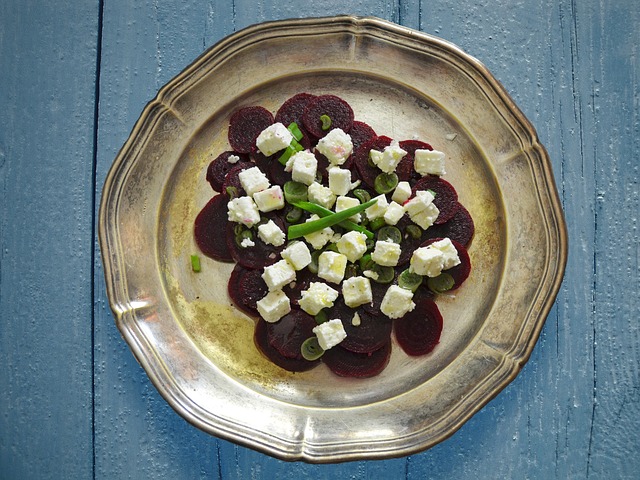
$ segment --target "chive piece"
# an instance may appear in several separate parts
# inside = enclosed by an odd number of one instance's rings
[[[398,178],[397,174],[392,172],[393,173],[382,173],[377,176],[374,181],[374,188],[377,193],[381,194],[385,194],[390,192],[394,190],[398,183]]]
[[[285,166],[292,155],[297,152],[302,151],[304,148],[298,142],[294,137],[291,142],[289,146],[285,149],[278,159],[279,163]]]
[[[198,255],[191,255],[190,259],[191,261],[192,271],[197,273],[201,271],[201,267],[200,258]]]
[[[327,312],[323,309],[322,308],[314,317],[315,320],[317,324],[321,324],[326,322],[329,320]]]
[[[294,206],[295,207],[292,207],[290,211],[286,214],[285,219],[288,223],[296,223],[300,221],[302,217],[302,214],[303,210],[299,208]]]
[[[309,202],[299,202],[295,204],[295,206],[302,209],[316,214],[321,217],[325,217],[336,213],[320,205]],[[369,238],[373,238],[374,234],[365,228],[358,224],[349,220],[345,220],[339,223],[339,225],[344,228],[350,230],[354,230],[364,234]]]
[[[410,271],[410,269],[406,269],[399,275],[398,280],[398,285],[402,288],[415,292],[421,284],[424,278],[420,275]]]
[[[442,293],[447,291],[451,289],[455,285],[455,281],[451,275],[447,273],[442,273],[436,277],[432,277],[428,278],[427,283],[428,288],[435,293]]]
[[[314,361],[320,358],[324,354],[324,350],[320,346],[317,337],[310,337],[303,342],[301,346],[301,353],[304,359],[310,361]]]
[[[301,224],[293,225],[288,228],[288,239],[292,240],[340,223],[352,216],[365,210],[373,205],[377,202],[377,199],[372,199],[369,202],[352,207],[346,209],[319,219],[307,222]]]
[[[320,120],[322,123],[321,129],[324,131],[328,131],[331,126],[332,122],[331,118],[328,115],[324,114],[320,116]]]
[[[300,141],[303,137],[303,135],[296,122],[293,122],[287,127],[297,141]]]
[[[375,264],[371,258],[371,254],[365,254],[360,258],[359,263],[360,268],[362,271],[371,270],[372,270],[375,265]]]
[[[369,201],[371,198],[371,196],[368,191],[367,191],[363,189],[354,189],[352,193],[361,203],[365,203]]]
[[[237,198],[239,196],[237,187],[233,186],[227,186],[226,188],[226,192],[229,197],[230,200]]]
[[[402,236],[401,232],[397,227],[393,226],[382,226],[377,232],[377,241],[391,241],[395,243],[400,244],[402,240]]]
[[[406,228],[406,233],[414,239],[417,239],[421,237],[422,233],[422,231],[420,227],[416,225],[408,225]]]
[[[369,226],[371,230],[376,231],[386,225],[386,223],[383,217],[379,217],[370,221]]]

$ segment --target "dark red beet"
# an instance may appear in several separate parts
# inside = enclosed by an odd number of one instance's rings
[[[347,377],[364,378],[376,376],[385,368],[389,360],[391,352],[391,342],[389,341],[381,348],[371,353],[356,353],[342,348],[338,345],[326,351],[323,356],[322,359],[331,371],[340,376]]]
[[[250,106],[244,107],[234,112],[230,119],[229,125],[228,138],[230,144],[233,150],[242,153],[250,153],[255,144],[257,138],[263,130],[274,123],[273,114],[261,106]]]
[[[195,219],[194,230],[195,239],[198,246],[202,253],[211,258],[224,262],[232,262],[233,258],[224,237],[219,232],[224,232],[229,224],[227,209],[228,198],[224,194],[219,194],[212,198],[199,213]]]
[[[359,148],[354,157],[354,161],[361,180],[369,187],[373,189],[374,188],[375,178],[382,172],[378,167],[369,165],[369,154],[370,150],[374,150],[383,151],[385,147],[389,146],[393,142],[391,138],[384,136],[377,136],[365,143]]]
[[[353,154],[357,151],[359,147],[373,138],[377,136],[375,132],[372,127],[365,123],[360,121],[354,120],[351,130],[349,132],[353,146]]]
[[[365,311],[376,316],[381,314],[380,308],[382,300],[388,288],[389,284],[384,284],[371,280],[370,282],[372,291],[373,301],[371,304],[365,304],[360,307]]]
[[[453,217],[460,205],[458,201],[458,196],[454,187],[448,182],[436,176],[429,176],[422,177],[413,187],[412,190],[413,196],[417,190],[432,190],[435,194],[435,198],[433,202],[439,210],[439,214],[434,224],[440,224],[445,223]]]
[[[396,172],[400,181],[418,180],[421,176],[414,170],[415,151],[419,149],[428,150],[433,150],[432,146],[425,142],[418,140],[406,140],[399,142],[399,147],[408,152],[399,163],[396,169]]]
[[[320,362],[319,360],[313,361],[308,361],[304,359],[288,358],[281,355],[278,350],[271,346],[268,340],[268,323],[260,318],[256,324],[254,335],[254,341],[257,347],[271,362],[284,369],[291,372],[298,372],[307,371],[317,366]]]
[[[247,268],[254,269],[261,269],[276,262],[280,259],[279,254],[284,248],[284,246],[278,247],[264,243],[256,234],[252,239],[255,245],[253,246],[242,247],[237,244],[234,231],[235,222],[229,222],[226,229],[226,242],[232,257],[236,262]],[[284,226],[278,217],[273,217],[278,226],[284,231]],[[222,235],[222,231],[218,231],[217,235]]]
[[[236,264],[231,274],[228,284],[228,292],[231,299],[238,308],[250,316],[259,316],[256,303],[268,294],[268,288],[261,276],[263,270],[249,269],[239,264]]]
[[[221,154],[209,164],[206,175],[207,182],[211,185],[212,189],[218,192],[222,192],[223,183],[228,172],[235,167],[240,165],[247,164],[251,166],[248,155],[230,151],[226,151]],[[235,163],[229,163],[228,158],[233,155],[237,156],[241,159]]]
[[[426,232],[428,238],[440,238],[447,237],[458,242],[466,248],[470,243],[475,231],[473,219],[467,209],[461,203],[454,216],[448,221],[442,224],[431,226]]]
[[[284,286],[283,289],[284,293],[288,296],[292,305],[298,306],[303,290],[307,290],[309,287],[311,282],[322,281],[317,275],[313,274],[306,268],[296,272],[296,280],[290,284]]]
[[[354,117],[353,111],[349,104],[341,98],[334,95],[321,95],[310,101],[305,108],[302,120],[304,126],[310,134],[318,138],[322,138],[332,129],[339,128],[348,133],[353,125]],[[331,120],[331,125],[329,130],[323,130],[321,117],[326,114]]]
[[[249,162],[243,162],[238,164],[229,170],[223,182],[221,190],[222,194],[228,195],[227,188],[232,186],[235,191],[234,198],[246,195],[239,178],[239,173],[246,169],[256,166]]]
[[[413,311],[394,321],[394,332],[399,345],[408,355],[415,356],[423,355],[432,351],[439,342],[443,326],[443,320],[436,303],[429,299],[424,297],[417,302]]]
[[[291,173],[285,171],[283,165],[279,163],[275,158],[271,163],[267,172],[267,175],[270,181],[274,185],[279,185],[283,186],[286,182],[291,180]]]
[[[470,258],[466,249],[463,245],[452,239],[450,240],[456,249],[461,263],[455,267],[442,271],[449,274],[453,277],[455,283],[451,290],[454,290],[460,287],[469,276],[471,269],[471,263]],[[424,242],[421,246],[427,246],[438,240],[442,240],[442,238],[430,238]]]
[[[302,343],[309,338],[315,336],[312,330],[318,325],[313,317],[301,310],[294,309],[289,313],[276,322],[267,325],[267,335],[269,344],[277,350],[283,357],[290,358],[303,359],[301,352]]]
[[[302,123],[302,117],[306,107],[310,101],[316,98],[316,95],[305,93],[298,93],[284,102],[278,110],[275,116],[275,121],[281,123],[287,127],[293,122],[297,123],[299,127]]]
[[[341,318],[347,337],[340,344],[341,347],[347,350],[358,353],[371,353],[381,348],[390,341],[392,326],[392,321],[383,315],[375,316],[359,308],[358,315],[360,318],[360,325],[355,326],[351,323],[355,312],[353,309],[349,309],[350,313],[346,315],[334,317]]]

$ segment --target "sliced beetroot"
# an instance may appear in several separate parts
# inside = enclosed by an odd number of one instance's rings
[[[274,159],[269,166],[267,173],[267,175],[272,185],[278,185],[283,186],[286,182],[291,180],[291,173],[285,171],[284,166]]]
[[[268,294],[268,288],[262,277],[262,270],[252,269],[248,269],[240,264],[236,264],[231,274],[228,284],[228,292],[231,299],[238,308],[250,316],[259,316],[256,303],[261,299]]]
[[[302,123],[302,117],[306,107],[310,101],[316,98],[316,95],[308,93],[298,93],[284,102],[278,110],[275,116],[275,121],[281,123],[287,127],[293,122],[297,123],[299,127]]]
[[[329,369],[337,375],[345,377],[366,378],[378,375],[386,366],[389,360],[391,352],[391,342],[389,341],[382,348],[370,353],[360,353],[352,352],[343,348],[338,345],[326,351],[323,356],[322,359]]]
[[[448,182],[436,176],[429,175],[420,179],[412,188],[412,194],[419,190],[432,190],[435,194],[435,198],[433,202],[440,211],[438,217],[434,223],[439,224],[445,223],[453,217],[460,205],[458,201],[458,196],[454,187]]]
[[[377,136],[368,141],[359,148],[354,157],[354,162],[359,174],[361,180],[369,187],[373,189],[374,187],[375,179],[382,171],[377,167],[369,164],[369,152],[372,150],[382,151],[391,144],[392,139],[386,136]]]
[[[305,268],[296,272],[296,280],[293,282],[283,287],[283,291],[289,298],[292,305],[298,306],[303,290],[307,290],[309,287],[311,282],[322,281],[317,275],[313,274],[306,268]]]
[[[427,239],[426,232],[421,230],[421,235],[415,239],[407,230],[407,226],[416,226],[410,219],[408,215],[404,215],[397,224],[396,227],[400,229],[402,234],[401,249],[401,253],[398,262],[398,266],[401,267],[408,263],[410,260],[414,250],[421,246],[422,243]]]
[[[207,169],[206,178],[207,182],[211,185],[212,189],[218,192],[222,192],[223,183],[228,172],[236,166],[247,164],[251,166],[249,158],[247,155],[232,151],[225,151],[213,160],[209,165]],[[236,163],[232,163],[227,160],[233,155],[234,155],[240,158]]]
[[[467,209],[461,203],[455,214],[451,219],[444,223],[430,227],[426,232],[428,238],[447,237],[458,242],[466,248],[470,243],[475,231],[473,219]]]
[[[231,187],[235,192],[233,198],[237,197],[247,195],[240,181],[239,177],[239,173],[246,169],[256,166],[249,162],[243,162],[238,164],[229,170],[223,182],[221,190],[222,194],[228,195],[227,187]]]
[[[270,244],[265,244],[256,234],[252,239],[255,245],[243,247],[237,243],[234,230],[236,225],[240,225],[233,222],[229,222],[226,228],[226,242],[232,257],[236,262],[247,268],[256,269],[261,269],[276,262],[280,259],[279,255],[284,246],[276,247]],[[284,224],[278,222],[278,218],[274,216],[274,220],[284,232]],[[222,231],[218,231],[217,235],[222,235]]]
[[[381,348],[390,341],[392,326],[392,321],[383,315],[375,316],[363,310],[358,310],[358,315],[360,319],[360,325],[354,326],[352,322],[355,311],[351,309],[350,316],[338,317],[342,320],[347,336],[340,344],[341,347],[347,350],[358,353],[371,353]]]
[[[379,283],[373,280],[370,281],[372,291],[372,295],[373,299],[372,303],[362,305],[361,308],[365,311],[376,316],[381,314],[380,308],[382,300],[389,286],[388,284]]]
[[[396,169],[396,172],[400,181],[419,180],[420,176],[415,170],[414,166],[415,156],[415,151],[419,149],[428,150],[433,150],[432,146],[425,142],[418,140],[404,140],[399,142],[399,147],[408,152],[399,163]]]
[[[232,262],[233,258],[225,240],[224,235],[220,235],[220,232],[225,232],[229,223],[227,209],[228,198],[222,194],[218,194],[211,199],[203,208],[196,217],[194,225],[194,235],[197,244],[202,253],[209,257],[222,262]]]
[[[375,132],[372,127],[365,123],[361,121],[354,120],[351,130],[349,132],[353,146],[353,152],[355,153],[359,148],[361,146],[372,139],[377,136]]]
[[[283,356],[287,358],[303,359],[301,352],[301,347],[304,341],[311,337],[316,336],[312,330],[318,325],[314,318],[302,310],[294,309],[276,322],[267,325],[267,336],[269,344],[273,347]]]
[[[454,287],[450,290],[454,290],[460,287],[468,277],[471,271],[471,263],[469,255],[466,248],[461,244],[455,240],[451,239],[452,243],[456,249],[461,262],[458,266],[442,271],[451,275],[454,280]],[[421,246],[427,246],[444,238],[430,238],[424,242]]]
[[[313,361],[308,361],[304,359],[292,358],[285,357],[278,352],[278,350],[271,345],[268,340],[268,323],[261,318],[257,321],[254,333],[254,341],[257,347],[271,362],[284,369],[291,372],[298,372],[307,371],[317,366],[320,362],[319,360]]]
[[[229,126],[228,137],[229,143],[234,150],[241,153],[250,153],[255,144],[257,138],[262,131],[274,123],[274,118],[271,112],[260,106],[244,107],[234,112],[230,119]]]
[[[341,98],[334,95],[320,95],[308,103],[303,113],[302,120],[304,127],[308,130],[310,134],[318,138],[324,137],[330,130],[339,128],[348,133],[353,125],[354,117],[354,113],[350,105]],[[325,115],[331,119],[331,124],[329,129],[323,131],[321,117]]]
[[[400,346],[408,355],[415,356],[423,355],[432,351],[439,342],[443,326],[443,319],[435,302],[427,298],[423,297],[417,302],[414,310],[406,314],[402,317],[394,321],[394,330],[397,342]]]

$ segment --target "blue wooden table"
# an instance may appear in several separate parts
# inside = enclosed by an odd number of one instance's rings
[[[0,479],[122,478],[284,478],[420,479],[425,478],[637,478],[640,474],[640,277],[638,223],[640,208],[640,7],[637,1],[551,0],[490,2],[429,0],[350,0],[315,2],[264,0],[77,0],[67,2],[4,0],[0,3]],[[289,464],[203,433],[178,416],[158,394],[120,336],[109,310],[96,234],[97,207],[106,173],[142,110],[158,89],[216,41],[246,26],[267,20],[342,13],[376,16],[448,39],[485,63],[537,129],[550,154],[568,227],[570,249],[565,279],[534,351],[522,374],[448,440],[423,453],[385,461],[363,461],[332,465]]]

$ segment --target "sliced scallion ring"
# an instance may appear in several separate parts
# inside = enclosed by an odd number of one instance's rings
[[[332,122],[331,118],[328,115],[324,114],[320,116],[320,120],[322,124],[321,129],[324,131],[330,130]]]
[[[363,189],[354,189],[352,193],[361,203],[365,203],[371,200],[371,196],[368,191],[367,191]]]
[[[378,276],[374,280],[375,282],[383,284],[391,283],[395,276],[395,269],[390,266],[381,266],[375,263],[372,269]]]
[[[303,209],[293,206],[285,216],[285,220],[289,223],[293,224],[299,222],[302,218]]]
[[[455,285],[455,281],[451,275],[447,273],[442,273],[436,277],[432,277],[428,278],[427,283],[428,288],[435,293],[443,293],[451,289]]]
[[[310,337],[303,342],[301,346],[301,353],[304,359],[310,361],[314,361],[320,358],[324,354],[324,350],[320,346],[317,337]]]
[[[412,272],[408,269],[405,269],[398,277],[398,286],[405,289],[415,292],[421,284],[423,280],[422,276],[416,273]]]
[[[377,232],[377,241],[391,241],[395,243],[400,244],[402,240],[402,232],[396,227],[387,225],[380,228]]]
[[[283,187],[284,196],[286,201],[291,204],[303,201],[307,201],[308,197],[308,187],[303,183],[291,180],[286,182]]]
[[[374,181],[374,188],[377,193],[381,194],[385,194],[390,192],[394,190],[398,184],[398,178],[397,174],[392,172],[393,173],[382,173],[377,176]]]
[[[405,230],[406,232],[411,238],[416,239],[420,238],[422,235],[422,230],[419,226],[415,225],[411,224],[413,225],[408,225]]]
[[[321,324],[327,322],[329,319],[327,314],[325,310],[321,310],[316,314],[314,318],[317,324]]]

